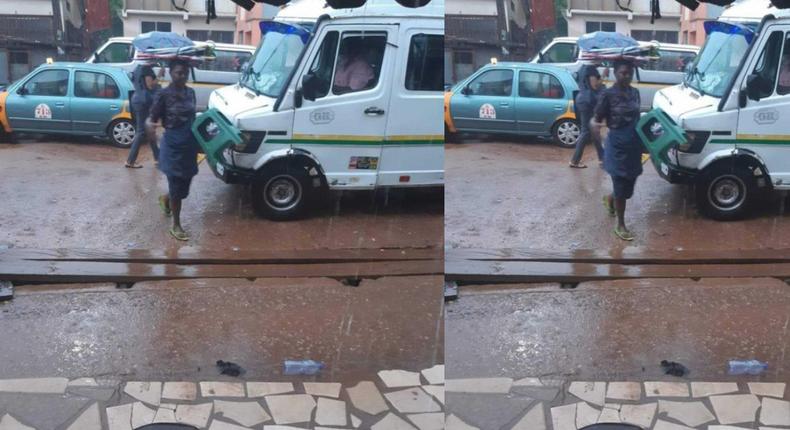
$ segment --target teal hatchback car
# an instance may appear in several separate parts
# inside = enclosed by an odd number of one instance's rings
[[[130,147],[136,132],[129,107],[130,96],[134,88],[126,72],[113,67],[83,63],[63,63],[43,64],[0,94],[0,124],[6,137],[18,132],[92,136],[107,136],[113,145],[124,148]]]
[[[570,73],[566,69],[538,64],[501,62],[483,67],[445,93],[445,119],[446,133],[475,133],[519,135],[552,137],[557,144],[564,147],[573,147],[580,133],[580,128],[574,112],[573,102],[578,86]]]

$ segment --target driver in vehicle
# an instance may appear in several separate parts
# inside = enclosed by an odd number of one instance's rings
[[[367,50],[361,43],[352,43],[350,39],[344,42],[345,46],[341,50],[334,82],[334,93],[341,94],[366,89],[370,83],[374,80],[375,76],[373,69],[368,62],[365,55]]]
[[[782,95],[790,93],[790,52],[787,51],[790,46],[786,45],[783,53],[779,75],[778,82],[777,93]]]

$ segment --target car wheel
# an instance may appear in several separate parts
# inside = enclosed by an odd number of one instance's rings
[[[294,165],[287,163],[276,163],[262,167],[261,174],[253,183],[251,188],[253,208],[260,216],[277,221],[296,220],[303,215],[312,194],[310,185],[311,181],[306,167]]]
[[[575,147],[575,144],[581,132],[578,122],[571,119],[563,119],[554,124],[552,131],[552,136],[556,144],[562,147],[571,148]]]
[[[696,194],[698,207],[702,214],[716,220],[725,221],[742,219],[748,212],[757,192],[757,183],[753,172],[747,167],[725,163],[712,166],[709,171],[704,173],[701,181],[696,184]]]
[[[108,128],[108,136],[112,145],[121,148],[130,148],[134,139],[136,131],[134,125],[130,119],[118,119],[111,123]]]

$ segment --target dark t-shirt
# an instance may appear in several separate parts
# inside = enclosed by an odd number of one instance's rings
[[[167,87],[157,92],[154,98],[150,113],[150,119],[154,122],[161,120],[164,128],[169,129],[180,128],[184,126],[191,126],[194,120],[196,113],[196,98],[194,90],[188,86],[178,91],[172,84]]]
[[[632,87],[622,88],[617,85],[615,85],[600,92],[595,110],[595,118],[597,122],[606,121],[608,129],[620,129],[626,127],[634,127],[640,118],[640,95],[637,89]]]

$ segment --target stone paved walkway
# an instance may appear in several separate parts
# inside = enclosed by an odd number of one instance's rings
[[[595,423],[629,423],[651,430],[689,430],[693,429],[724,430],[752,429],[769,430],[790,428],[790,403],[786,398],[786,383],[754,382],[651,381],[643,382],[566,381],[531,378],[502,378],[448,379],[446,383],[447,409],[447,430],[576,430]]]
[[[160,422],[183,423],[210,430],[364,429],[383,430],[439,430],[444,428],[444,364],[417,371],[397,370],[379,371],[377,380],[359,381],[354,384],[303,381],[283,382],[245,381],[240,379],[208,381],[122,381],[90,377],[71,380],[57,377],[0,380],[0,430],[132,430],[147,424]]]

